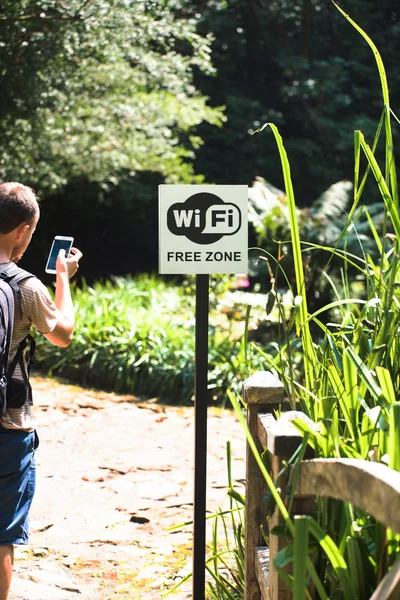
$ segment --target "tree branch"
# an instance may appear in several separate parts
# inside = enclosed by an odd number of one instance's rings
[[[78,17],[83,10],[93,1],[91,0],[84,0],[83,3],[77,11],[76,10],[75,16]]]
[[[93,0],[84,0],[80,7],[79,7],[74,14],[63,14],[59,13],[51,14],[41,13],[40,15],[36,14],[21,15],[13,17],[0,17],[0,22],[17,22],[33,20],[45,20],[49,21],[53,20],[60,21],[82,21],[86,19],[81,15],[84,10]]]
[[[51,16],[46,15],[42,16],[38,15],[23,15],[16,17],[0,17],[0,22],[18,22],[30,20],[38,20],[45,21],[43,20],[72,21],[83,20],[80,15],[49,15]]]

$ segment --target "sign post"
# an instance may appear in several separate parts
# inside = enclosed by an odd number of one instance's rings
[[[244,185],[159,185],[159,274],[196,274],[195,380],[195,427],[193,561],[193,600],[204,600],[205,594],[206,514],[207,452],[208,345],[209,273],[248,273],[248,239],[247,216],[248,188]]]
[[[207,470],[207,395],[208,373],[208,342],[209,274],[197,274],[196,279],[196,314],[195,337],[195,428],[194,487],[193,547],[193,571],[192,584],[193,592],[192,596],[193,600],[205,600],[205,560],[206,532],[205,528],[206,518],[206,492]]]

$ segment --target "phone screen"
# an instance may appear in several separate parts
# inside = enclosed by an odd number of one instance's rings
[[[54,238],[53,242],[46,267],[47,272],[56,272],[56,263],[59,252],[61,249],[65,249],[66,256],[68,256],[73,242],[73,238]]]

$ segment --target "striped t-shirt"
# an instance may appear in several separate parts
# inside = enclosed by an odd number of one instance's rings
[[[39,333],[44,334],[52,332],[56,326],[60,315],[59,311],[44,284],[38,278],[32,277],[20,282],[22,317],[16,307],[14,318],[14,326],[9,357],[9,364],[10,364],[18,348],[19,343],[28,335],[32,326],[36,328]],[[0,424],[4,427],[10,429],[21,429],[32,432],[35,428],[35,421],[32,406],[26,402],[24,406],[20,408],[8,408],[3,418],[0,419]],[[22,380],[22,374],[19,365],[17,365],[13,376]],[[29,350],[29,343],[27,350]]]

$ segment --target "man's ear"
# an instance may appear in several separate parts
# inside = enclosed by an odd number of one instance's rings
[[[16,232],[16,239],[17,241],[21,240],[24,235],[29,228],[30,228],[30,224],[28,223],[22,223],[17,227]]]

